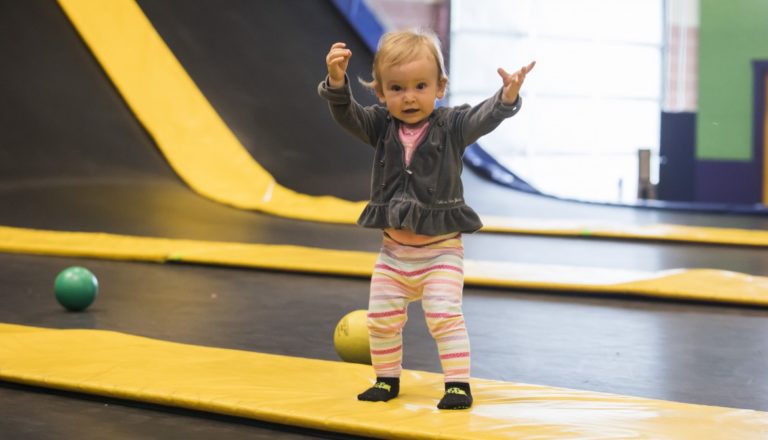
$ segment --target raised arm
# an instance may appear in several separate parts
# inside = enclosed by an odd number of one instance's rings
[[[520,90],[524,82],[526,76],[535,66],[536,62],[532,61],[529,65],[523,67],[519,70],[513,73],[508,73],[502,68],[498,68],[497,71],[501,77],[503,82],[502,95],[502,101],[504,104],[511,105],[517,100]]]
[[[351,50],[347,49],[345,43],[341,42],[337,42],[332,45],[326,57],[326,61],[328,73],[328,83],[331,88],[339,88],[344,86],[346,73],[352,53]]]
[[[354,100],[346,73],[352,53],[343,42],[337,42],[332,45],[326,57],[328,76],[318,87],[318,94],[329,102],[329,107],[333,117],[340,125],[357,138],[375,147],[378,138],[382,123],[386,119],[387,111],[383,107],[377,106],[363,107]]]
[[[467,146],[473,143],[482,136],[494,130],[504,119],[512,116],[518,112],[523,104],[519,92],[527,75],[535,65],[535,61],[513,73],[509,73],[501,68],[497,70],[503,81],[501,89],[491,97],[473,107],[467,106],[457,107],[458,135],[462,144]]]

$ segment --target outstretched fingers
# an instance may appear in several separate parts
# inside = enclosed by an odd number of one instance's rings
[[[532,70],[535,65],[535,61],[532,62],[516,71],[512,73],[507,72],[504,68],[498,68],[497,71],[503,82],[503,88],[502,101],[505,103],[512,103],[516,101],[520,90],[527,74]]]
[[[525,66],[521,69],[525,75],[526,74],[529,73],[535,66],[536,65],[536,61],[533,61],[526,66]]]
[[[502,79],[505,86],[509,84],[511,81],[511,77],[512,75],[504,69],[500,67],[496,70]]]
[[[522,84],[527,74],[532,70],[536,63],[537,62],[533,61],[527,65],[522,67],[517,71],[510,73],[501,67],[496,70],[502,79],[505,86],[506,86],[514,82],[515,83]]]

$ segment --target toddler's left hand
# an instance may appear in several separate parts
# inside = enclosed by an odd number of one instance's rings
[[[511,74],[507,72],[502,68],[498,68],[497,70],[503,81],[502,102],[506,104],[513,104],[517,99],[520,90],[527,74],[532,70],[536,63],[534,60],[528,65],[523,67],[519,70]]]

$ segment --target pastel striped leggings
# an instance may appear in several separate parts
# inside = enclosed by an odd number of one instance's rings
[[[423,246],[409,246],[398,243],[385,234],[382,247],[372,275],[368,314],[368,324],[372,363],[377,377],[399,377],[402,369],[402,331],[407,319],[407,307],[409,303],[421,299],[426,321],[430,332],[437,344],[440,359],[446,382],[468,382],[470,375],[470,356],[469,341],[462,310],[463,270],[463,244],[460,236]]]

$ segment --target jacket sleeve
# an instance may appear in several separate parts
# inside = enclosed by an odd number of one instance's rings
[[[348,79],[345,75],[345,86],[338,88],[329,88],[327,76],[319,85],[318,90],[319,95],[328,101],[331,113],[335,121],[358,139],[375,147],[382,126],[388,111],[382,106],[370,106],[364,107],[353,99]]]
[[[475,106],[464,105],[455,108],[456,113],[455,126],[459,139],[460,145],[467,146],[475,142],[482,136],[491,132],[505,119],[514,116],[520,109],[522,105],[522,99],[520,95],[513,104],[504,104],[501,99],[501,89],[496,94]]]

